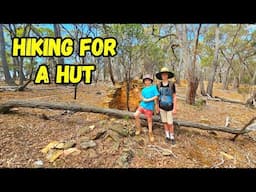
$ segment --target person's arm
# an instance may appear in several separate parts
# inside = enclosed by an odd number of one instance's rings
[[[158,114],[160,112],[159,103],[159,98],[158,96],[156,100],[155,98],[155,105],[156,113]]]
[[[145,102],[148,102],[156,100],[158,97],[159,96],[153,96],[155,97],[147,98],[149,99],[143,98],[144,103]]]
[[[173,114],[176,114],[177,112],[177,100],[176,91],[176,87],[174,83],[173,85]]]
[[[177,108],[177,100],[176,93],[174,93],[173,96],[173,114],[176,114],[177,110],[176,112]]]

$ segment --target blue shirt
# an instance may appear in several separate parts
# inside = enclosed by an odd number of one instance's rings
[[[144,87],[141,92],[142,96],[146,99],[153,98],[151,97],[159,96],[159,93],[156,86],[154,85],[149,85],[151,86]],[[140,106],[144,108],[144,109],[151,110],[153,111],[154,109],[154,99],[153,101],[147,102],[142,101],[140,102]]]

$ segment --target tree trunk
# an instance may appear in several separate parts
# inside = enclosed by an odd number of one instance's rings
[[[5,82],[9,85],[15,85],[15,83],[11,77],[10,73],[9,68],[6,57],[5,44],[4,34],[3,29],[3,24],[0,24],[0,53],[3,69],[5,78]]]
[[[256,69],[252,78],[251,83],[252,86],[256,84]]]
[[[108,73],[109,71],[111,81],[114,86],[115,84],[115,82],[112,68],[111,57],[108,57]],[[103,26],[106,36],[109,37],[109,34],[106,24],[103,24]]]
[[[189,65],[188,70],[188,82],[186,96],[186,102],[191,105],[196,103],[195,102],[196,92],[198,87],[199,81],[199,79],[196,74],[196,59],[198,47],[198,42],[201,26],[201,24],[200,23],[196,33],[195,39],[195,43],[193,55],[193,59],[191,65]],[[187,49],[186,54],[189,54],[188,46],[186,44],[185,49]],[[187,34],[185,34],[184,35],[187,39]],[[185,30],[184,30],[183,33],[187,31]],[[186,56],[189,58],[189,55]]]
[[[200,80],[199,85],[200,83],[199,87],[200,85],[200,92],[202,96],[206,96],[207,95],[205,90],[204,83],[203,79],[204,81],[203,76],[201,72]]]
[[[256,92],[255,90],[252,94],[252,95],[246,102],[246,106],[249,107],[256,107]]]
[[[218,59],[219,45],[219,24],[217,24],[215,35],[215,49],[214,56],[212,64],[211,72],[208,80],[207,91],[207,93],[211,96],[213,96],[213,84],[215,80],[216,70],[217,72],[218,61],[217,63]]]
[[[24,58],[23,57],[19,57],[18,59],[19,63],[19,85],[23,85],[23,83],[25,79],[25,77],[23,69],[23,64]]]
[[[99,113],[107,115],[114,116],[118,118],[134,118],[134,113],[132,112],[114,109],[101,108],[97,107],[89,106],[78,104],[57,103],[49,102],[38,101],[18,100],[12,100],[0,105],[0,113],[8,113],[11,108],[18,107],[34,108],[45,109],[66,110],[74,111],[79,112],[84,112]],[[234,134],[241,134],[249,132],[249,131],[245,129],[241,133],[241,129],[237,128],[223,127],[213,126],[186,121],[174,120],[174,125],[182,126],[201,129],[204,130],[219,131]],[[156,122],[160,123],[161,121],[159,117],[160,116],[153,116],[153,121]],[[142,119],[146,119],[145,115],[141,115],[140,118]]]
[[[198,88],[199,80],[200,79],[196,78],[195,81],[189,81],[188,84],[186,92],[186,103],[190,104],[191,105],[195,104],[195,100],[197,88]]]
[[[223,83],[223,90],[228,90],[229,80],[229,78],[231,66],[229,66],[224,76]]]
[[[238,77],[234,77],[234,79],[232,85],[232,89],[237,90],[239,87],[239,78]]]
[[[19,67],[17,57],[12,57],[13,65],[13,79],[14,81],[18,79],[18,71]]]
[[[59,24],[54,24],[54,34],[55,38],[60,37],[61,37],[61,29]],[[62,57],[57,57],[57,64],[64,64],[64,58]]]

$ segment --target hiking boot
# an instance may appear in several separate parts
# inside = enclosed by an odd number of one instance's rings
[[[176,143],[174,138],[172,139],[170,139],[172,145],[175,145]]]
[[[165,142],[168,143],[169,143],[170,139],[171,138],[165,137]]]
[[[136,135],[140,135],[141,131],[141,128],[137,128],[135,134]]]
[[[149,138],[150,142],[154,142],[154,137],[152,132],[149,132]]]

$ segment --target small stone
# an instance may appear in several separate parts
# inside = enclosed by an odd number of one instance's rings
[[[112,130],[116,132],[120,135],[124,137],[127,137],[129,134],[129,130],[128,129],[118,125],[116,126],[114,126],[110,128]]]
[[[90,125],[92,126],[89,126],[90,131],[92,131],[95,127],[95,125]]]
[[[88,152],[88,157],[90,158],[94,158],[98,157],[98,156],[95,150],[93,149],[88,149],[87,154]]]
[[[78,131],[78,135],[81,136],[81,135],[89,133],[91,131],[90,127],[82,127],[84,128],[80,128]]]
[[[118,160],[118,165],[122,167],[126,167],[124,168],[128,167],[131,162],[131,161],[134,156],[134,152],[132,150],[128,149],[124,149],[124,151],[121,155]]]
[[[69,140],[71,141],[68,141],[60,143],[53,148],[60,149],[67,149],[72,147],[77,143],[73,140]]]
[[[87,141],[80,143],[80,147],[83,149],[86,149],[91,148],[96,146],[96,143],[92,140],[88,141]]]
[[[41,152],[46,154],[49,150],[53,148],[60,143],[57,141],[53,141],[49,143],[46,147],[41,150]]]
[[[115,118],[111,118],[110,121],[115,121],[117,119]]]
[[[96,140],[104,136],[107,131],[108,130],[103,129],[105,130],[100,130],[100,131],[96,133],[96,135],[92,137],[92,140]]]
[[[145,141],[144,138],[140,137],[135,137],[135,140],[140,146],[144,146],[145,145]]]
[[[39,168],[43,167],[43,161],[42,160],[38,160],[34,162],[34,166],[37,168]]]
[[[46,157],[49,162],[53,162],[63,154],[63,150],[55,150],[51,149],[47,155]]]
[[[87,136],[84,136],[80,138],[79,137],[80,143],[82,143],[90,140],[91,139]]]
[[[75,148],[71,148],[64,150],[63,154],[65,157],[71,154],[74,156],[80,154],[81,152],[79,149]]]
[[[117,133],[112,131],[108,131],[110,132],[106,135],[105,139],[106,139],[110,138],[111,140],[116,142],[120,142],[120,138],[119,138]]]

